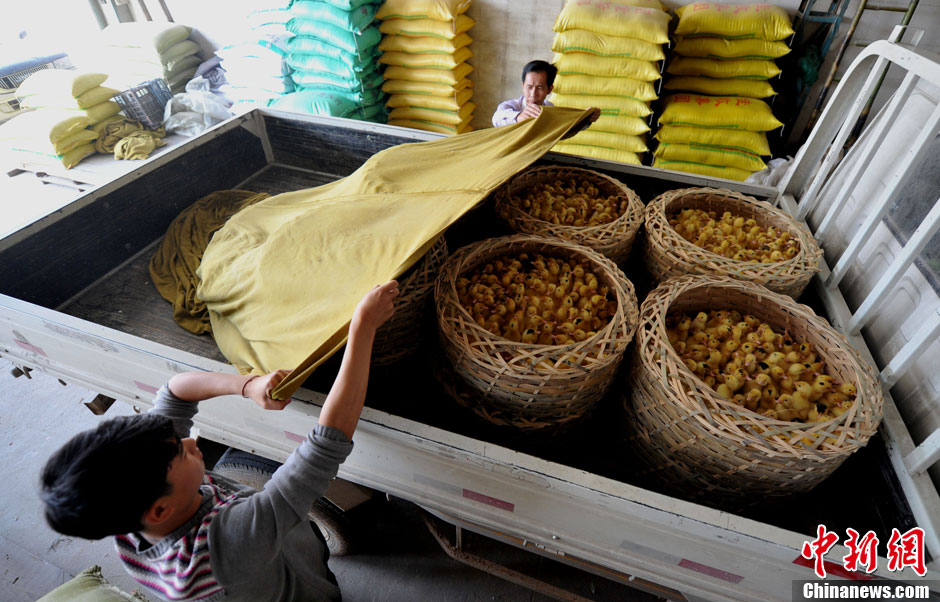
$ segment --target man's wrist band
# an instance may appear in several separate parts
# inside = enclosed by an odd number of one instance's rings
[[[246,394],[245,393],[247,386],[251,381],[258,377],[258,375],[252,375],[249,379],[245,381],[241,390],[241,395],[243,398],[247,398]]]

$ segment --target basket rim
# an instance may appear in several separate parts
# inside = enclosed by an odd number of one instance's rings
[[[649,235],[659,231],[663,248],[670,246],[704,255],[718,264],[728,264],[740,267],[759,276],[769,270],[795,266],[814,273],[820,270],[819,260],[823,252],[819,245],[805,227],[787,214],[769,203],[729,189],[706,187],[695,187],[667,191],[657,196],[647,204],[645,224],[649,243],[654,244],[658,237]],[[729,202],[752,207],[760,212],[769,213],[786,223],[788,232],[797,237],[800,243],[800,251],[795,257],[781,261],[766,263],[730,258],[716,253],[682,237],[668,221],[667,205],[684,195],[717,193],[725,195],[725,200]]]
[[[583,237],[592,235],[597,232],[622,229],[627,231],[636,222],[638,227],[643,224],[645,215],[643,203],[637,194],[623,183],[616,179],[599,172],[585,168],[564,166],[535,166],[515,175],[498,189],[495,193],[496,210],[499,215],[504,211],[520,215],[532,222],[545,225],[562,232],[571,232]],[[606,223],[592,226],[576,226],[565,224],[555,224],[551,222],[534,216],[523,209],[514,205],[510,202],[509,191],[517,179],[541,172],[547,173],[553,170],[558,171],[562,170],[575,171],[579,172],[590,177],[595,177],[613,185],[620,190],[628,200],[628,209],[616,219]]]
[[[456,307],[456,311],[461,311],[467,320],[469,328],[483,339],[488,339],[495,343],[512,349],[562,353],[575,352],[592,345],[611,333],[617,325],[617,320],[613,317],[602,330],[597,331],[595,335],[582,341],[563,345],[544,345],[518,342],[495,335],[475,322],[472,316],[457,299],[455,278],[448,279],[448,266],[459,262],[486,245],[509,247],[516,245],[542,245],[556,247],[586,255],[595,262],[609,269],[612,267],[620,271],[612,261],[588,247],[562,240],[530,234],[518,234],[509,236],[486,239],[464,246],[453,253],[447,260],[439,273],[435,296],[438,296],[438,287],[447,287],[447,292]],[[624,292],[628,298],[620,299],[618,294],[618,310],[623,311],[627,326],[622,347],[626,347],[635,335],[639,315],[637,298],[632,283],[624,276]],[[462,267],[455,277],[485,260],[485,258]],[[610,261],[610,266],[603,265]]]
[[[683,294],[695,289],[707,287],[723,287],[735,289],[744,294],[757,293],[763,298],[791,308],[802,307],[809,311],[804,317],[811,325],[839,339],[839,348],[854,361],[859,381],[867,377],[874,396],[872,407],[875,411],[871,423],[872,433],[865,437],[864,442],[876,431],[883,412],[883,398],[872,374],[872,367],[858,353],[845,337],[809,308],[796,302],[790,296],[774,292],[759,284],[721,276],[684,275],[664,281],[647,296],[640,313],[641,318],[646,315],[645,309],[660,299],[668,299],[670,308]],[[857,430],[862,395],[857,395],[850,409],[841,416],[822,422],[803,423],[772,418],[753,411],[730,400],[724,399],[689,369],[671,344],[666,344],[656,349],[657,354],[664,348],[675,360],[676,368],[686,380],[694,379],[702,396],[694,396],[699,409],[706,413],[709,423],[716,424],[713,414],[721,414],[723,409],[745,416],[763,425],[785,427],[787,431],[802,433],[795,440],[835,424],[836,430],[831,434],[837,437]],[[634,370],[648,369],[649,358],[644,356],[644,352],[654,343],[654,330],[665,341],[665,313],[658,314],[649,327],[639,327],[635,346],[638,357]],[[820,449],[824,437],[818,437],[813,445],[801,447],[801,451],[812,451],[826,455],[845,455],[845,450]],[[755,437],[765,438],[736,426],[737,431]],[[729,435],[729,431],[725,427],[721,433]]]

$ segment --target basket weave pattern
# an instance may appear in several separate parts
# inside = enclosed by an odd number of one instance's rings
[[[641,472],[657,480],[666,488],[688,498],[707,496],[708,502],[735,508],[749,503],[745,496],[778,496],[810,490],[827,477],[875,433],[882,417],[883,397],[871,366],[851,347],[850,343],[807,307],[758,285],[714,276],[686,276],[667,281],[651,292],[642,305],[631,377],[631,400],[626,403],[628,436],[643,466]],[[722,398],[689,370],[669,342],[666,328],[666,315],[673,312],[690,312],[721,308],[749,313],[797,340],[811,342],[831,377],[857,387],[856,402],[840,417],[819,423],[787,422],[764,416]]]
[[[589,249],[571,243],[526,235],[515,235],[482,241],[462,248],[449,258],[441,270],[435,286],[435,295],[440,336],[444,351],[465,394],[455,395],[455,399],[492,423],[500,426],[509,425],[524,430],[552,429],[583,417],[608,389],[637,325],[637,302],[632,284],[612,261]],[[564,345],[541,345],[516,342],[494,335],[479,325],[459,302],[455,282],[458,277],[499,256],[520,254],[524,251],[583,261],[617,300],[617,309],[610,322],[593,336],[583,341]]]
[[[627,258],[644,219],[644,205],[636,193],[617,180],[595,171],[579,168],[547,166],[532,168],[516,176],[494,192],[497,212],[515,232],[531,234],[573,242],[590,248],[606,256],[618,264],[622,264]],[[604,197],[617,196],[619,201],[627,200],[628,208],[620,217],[609,223],[583,227],[552,223],[532,216],[512,202],[512,198],[541,183],[570,178],[588,182],[597,188]]]
[[[646,210],[644,256],[649,271],[658,282],[686,274],[723,275],[761,284],[772,290],[797,298],[819,268],[819,260],[823,252],[810,233],[791,217],[767,203],[731,190],[707,188],[689,188],[669,191],[658,196],[648,204]],[[736,260],[709,251],[682,237],[668,222],[668,216],[682,209],[698,209],[717,212],[720,216],[725,210],[747,219],[753,218],[762,228],[773,227],[787,231],[799,242],[800,251],[794,258],[778,262],[764,263]]]
[[[420,327],[439,270],[448,255],[448,247],[442,235],[415,265],[399,279],[399,295],[395,300],[395,314],[377,330],[373,345],[372,365],[389,365],[416,351],[420,343],[420,337],[416,335]]]

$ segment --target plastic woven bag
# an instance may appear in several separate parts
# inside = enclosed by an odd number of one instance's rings
[[[210,82],[201,76],[193,79],[186,85],[186,92],[174,95],[164,110],[164,126],[167,132],[193,136],[224,120],[228,119],[231,115],[227,103],[218,96],[210,91]]]

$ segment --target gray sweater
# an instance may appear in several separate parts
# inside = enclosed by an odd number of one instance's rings
[[[326,550],[309,523],[307,513],[314,501],[323,495],[339,466],[351,452],[352,444],[342,432],[334,428],[318,425],[274,474],[261,493],[208,471],[202,486],[203,504],[194,516],[177,530],[152,546],[137,533],[116,537],[116,547],[127,570],[142,584],[154,593],[171,600],[282,601],[339,600],[340,590],[328,577],[324,562]],[[188,436],[198,404],[179,400],[164,386],[158,391],[152,412],[168,416],[174,421],[177,434],[183,438]]]

